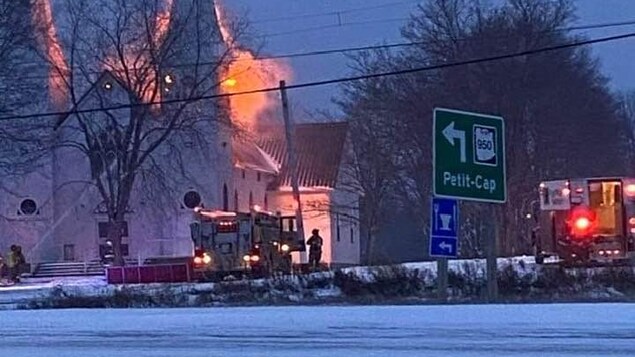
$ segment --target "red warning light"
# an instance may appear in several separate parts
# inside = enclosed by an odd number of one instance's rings
[[[594,212],[587,207],[583,206],[579,206],[571,211],[570,220],[571,233],[575,236],[580,237],[589,236],[592,232],[594,228],[595,222],[595,216]]]

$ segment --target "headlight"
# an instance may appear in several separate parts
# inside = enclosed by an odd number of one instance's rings
[[[198,256],[197,255],[194,259],[194,263],[198,265],[202,264],[203,262],[203,258],[202,258]]]
[[[290,250],[290,246],[286,244],[284,244],[281,246],[281,250],[284,252],[288,252]]]
[[[251,256],[249,255],[245,255],[244,254],[243,259],[245,262],[249,262],[251,258]]]
[[[212,260],[211,256],[210,256],[206,253],[205,253],[202,260],[205,265],[210,264]]]
[[[261,259],[260,258],[258,255],[252,255],[250,258],[251,261],[253,262],[257,262]]]

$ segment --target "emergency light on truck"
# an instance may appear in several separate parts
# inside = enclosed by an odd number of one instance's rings
[[[570,223],[572,236],[573,235],[577,237],[582,237],[590,235],[592,233],[595,222],[594,212],[584,206],[578,206],[571,210]]]

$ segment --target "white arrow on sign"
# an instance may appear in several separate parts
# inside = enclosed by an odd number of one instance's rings
[[[445,242],[443,242],[439,244],[439,246],[442,250],[446,250],[451,254],[452,254],[452,250],[453,246],[452,245]]]
[[[466,156],[466,136],[465,131],[454,129],[455,122],[451,122],[447,127],[443,129],[442,133],[451,145],[454,146],[455,139],[459,139],[460,149],[460,160],[463,164],[467,161]]]

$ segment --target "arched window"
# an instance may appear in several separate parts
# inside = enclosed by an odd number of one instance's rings
[[[239,191],[235,190],[234,195],[234,209],[237,213],[239,210],[239,199],[238,192]]]
[[[264,209],[268,211],[268,199],[266,194],[265,193],[263,202],[264,204]]]
[[[250,190],[249,199],[249,207],[250,211],[251,209],[254,205],[253,198],[253,194]]]
[[[224,184],[223,189],[223,209],[224,211],[228,211],[229,209],[228,188],[226,184]]]

